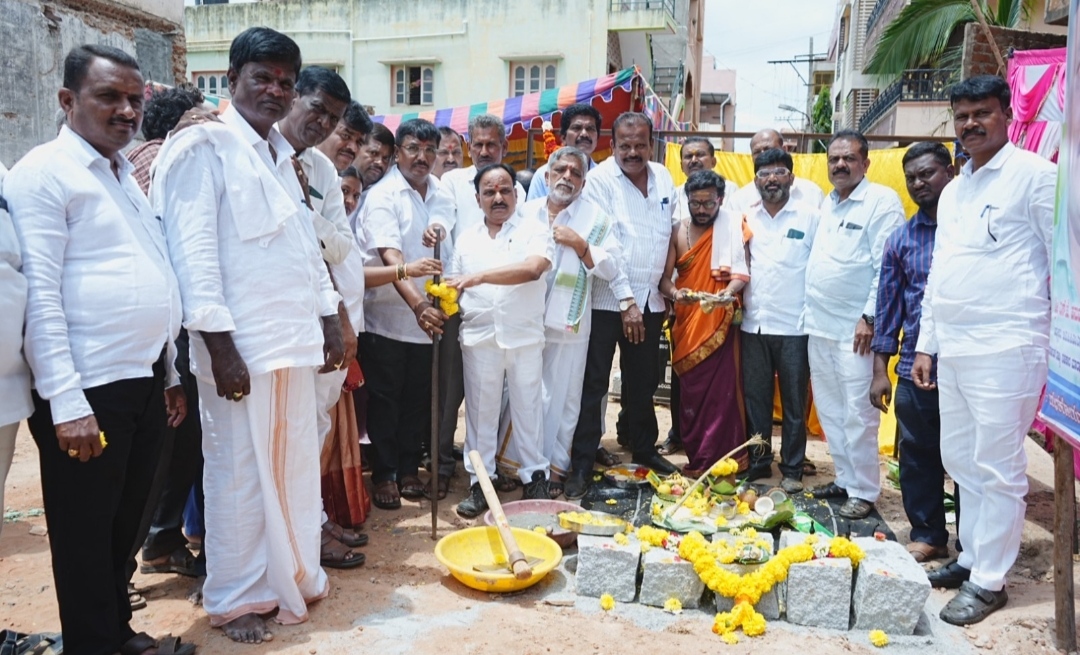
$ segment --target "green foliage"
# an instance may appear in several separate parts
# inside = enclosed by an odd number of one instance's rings
[[[833,107],[829,87],[825,87],[821,89],[813,106],[811,115],[812,123],[811,130],[816,133],[823,133],[828,134],[832,133],[833,123]],[[817,153],[821,153],[826,152],[824,144],[819,140],[813,144],[812,152]]]

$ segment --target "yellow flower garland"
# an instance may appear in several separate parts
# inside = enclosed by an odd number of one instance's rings
[[[460,308],[457,302],[458,294],[458,290],[443,283],[436,284],[430,279],[425,282],[424,289],[427,294],[437,299],[441,300],[441,308],[448,316],[452,316],[458,312]]]
[[[724,477],[735,474],[738,470],[739,466],[737,461],[731,458],[729,458],[719,462],[710,469],[710,474],[715,477]]]

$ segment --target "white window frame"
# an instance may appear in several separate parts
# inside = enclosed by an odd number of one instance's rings
[[[509,97],[517,97],[532,93],[558,88],[558,60],[523,60],[510,62]]]
[[[404,64],[391,66],[391,106],[434,106],[434,64]],[[411,84],[418,84],[419,92],[414,99]],[[412,102],[416,98],[420,102]]]
[[[199,71],[193,73],[191,77],[192,82],[204,96],[211,96],[223,98],[231,98],[228,86],[228,79],[225,71]]]

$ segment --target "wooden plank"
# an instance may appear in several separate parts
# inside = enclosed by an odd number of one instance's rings
[[[1055,485],[1054,552],[1053,556],[1055,591],[1055,640],[1057,648],[1070,653],[1077,650],[1073,570],[1073,554],[1076,537],[1076,513],[1075,482],[1073,462],[1073,450],[1065,440],[1054,434],[1054,477]]]

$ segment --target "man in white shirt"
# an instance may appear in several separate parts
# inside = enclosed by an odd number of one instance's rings
[[[449,127],[443,126],[438,128],[441,136],[433,173],[436,177],[441,179],[446,172],[462,168],[463,164],[463,152],[461,135]]]
[[[368,136],[372,132],[373,124],[370,117],[364,107],[354,100],[350,100],[332,133],[315,147],[330,160],[339,174],[354,164]]]
[[[806,415],[810,374],[807,351],[808,338],[798,326],[804,303],[807,264],[820,218],[816,207],[794,200],[791,196],[794,180],[791,155],[778,147],[764,151],[755,157],[755,183],[759,191],[758,199],[744,209],[746,226],[752,235],[748,245],[750,266],[753,276],[744,293],[745,312],[742,327],[742,368],[748,434],[761,434],[771,446],[751,449],[748,477],[752,480],[771,476],[773,455],[771,445],[774,391],[774,376],[778,379],[783,410],[780,467],[783,489],[789,493],[801,492],[806,442]]]
[[[570,467],[570,449],[577,424],[592,317],[592,278],[611,281],[616,274],[620,247],[614,235],[614,218],[581,197],[585,181],[588,159],[582,151],[567,145],[551,154],[547,171],[549,193],[522,206],[521,215],[549,227],[555,244],[553,265],[546,277],[547,284],[543,358],[543,453],[550,463],[549,490],[553,498],[560,495]],[[499,464],[505,468],[516,468],[521,459],[516,451],[517,438],[513,432],[500,450]]]
[[[30,151],[4,178],[3,189],[19,239],[27,285],[25,352],[34,378],[34,412],[27,423],[39,449],[42,488],[65,653],[141,652],[155,646],[156,641],[131,630],[127,562],[135,550],[168,423],[177,426],[187,410],[173,367],[175,339],[180,327],[180,300],[159,221],[132,175],[133,166],[120,152],[138,132],[142,120],[143,80],[136,61],[123,51],[107,46],[85,45],[74,48],[65,58],[60,103],[68,118],[57,138]]]
[[[598,110],[589,103],[575,103],[565,108],[561,113],[559,133],[562,144],[576,148],[585,154],[588,162],[588,170],[591,171],[597,164],[591,159],[599,141],[602,117]],[[546,177],[550,161],[536,170],[528,190],[527,198],[530,201],[545,197],[550,192]]]
[[[880,270],[885,243],[892,231],[904,222],[903,208],[895,191],[864,178],[870,164],[866,139],[858,132],[846,129],[835,134],[828,144],[827,160],[834,191],[825,199],[806,269],[806,295],[801,324],[808,337],[808,354],[816,408],[836,469],[835,481],[811,490],[816,498],[848,498],[838,513],[849,520],[866,518],[880,494],[877,434],[881,414],[869,403],[869,388],[873,375],[873,357],[870,350]]]
[[[652,399],[659,382],[659,340],[666,305],[659,291],[659,282],[665,268],[676,190],[670,175],[663,166],[649,161],[653,145],[652,123],[643,114],[628,112],[619,116],[613,125],[613,156],[588,173],[585,198],[616,217],[615,235],[622,249],[617,276],[609,283],[594,280],[592,324],[579,419],[572,446],[571,471],[565,486],[566,498],[580,498],[585,494],[602,432],[602,403],[607,393],[615,347],[619,347],[622,378],[623,431],[629,443],[634,461],[666,475],[677,469],[655,451],[658,429]]]
[[[22,259],[18,240],[4,197],[0,194],[0,507],[3,507],[3,486],[12,461],[19,423],[34,411],[30,393],[30,371],[23,355],[23,333],[27,295],[27,282],[21,271]],[[0,162],[0,189],[7,170]]]
[[[302,71],[296,83],[297,96],[288,115],[276,127],[295,150],[294,161],[301,183],[306,185],[306,200],[312,210],[310,215],[324,261],[331,271],[335,288],[343,299],[338,309],[344,347],[344,362],[341,368],[324,375],[316,375],[317,421],[320,454],[333,425],[331,411],[339,401],[348,369],[356,355],[357,335],[363,326],[364,273],[363,258],[348,222],[339,178],[333,162],[316,147],[325,140],[335,125],[340,126],[351,101],[349,89],[339,74],[320,66],[309,66]],[[348,549],[367,544],[368,536],[331,523],[324,511],[321,535],[321,564],[330,568],[353,568],[363,564],[365,556]]]
[[[465,376],[466,427],[465,451],[478,450],[488,472],[494,472],[504,383],[509,393],[509,410],[513,426],[513,438],[520,461],[517,471],[524,488],[522,499],[549,500],[548,461],[543,452],[542,355],[544,347],[545,273],[552,265],[554,244],[544,223],[518,214],[514,170],[506,164],[494,164],[481,169],[475,180],[475,196],[484,213],[484,219],[460,232],[447,285],[457,289],[463,318],[460,332]],[[488,508],[472,463],[466,458],[465,466],[470,475],[470,493],[457,507],[458,514],[469,519],[477,516]]]
[[[475,186],[475,178],[479,170],[501,162],[509,148],[502,120],[488,113],[472,117],[469,124],[468,145],[473,165],[446,173],[440,181],[440,194],[450,211],[432,216],[431,228],[425,236],[425,244],[433,244],[435,239],[434,227],[437,223],[442,229],[442,260],[447,264],[452,261],[457,239],[469,229],[484,222],[484,214],[477,201]],[[446,495],[456,464],[453,452],[453,444],[459,410],[464,399],[462,356],[458,335],[462,318],[456,315],[450,318],[442,327],[444,336],[440,342],[439,403],[440,410],[439,431],[438,493],[440,498]],[[503,477],[498,485],[501,490],[513,490],[513,480]],[[516,181],[517,202],[522,202],[527,195]],[[432,491],[429,487],[426,492],[430,496]]]
[[[791,200],[817,208],[822,205],[824,195],[821,188],[815,183],[805,179],[793,176],[789,194]],[[774,129],[764,129],[754,134],[750,142],[751,155],[755,158],[767,150],[774,149],[781,149],[788,152],[782,135]],[[750,206],[757,202],[761,196],[755,179],[736,192],[727,200],[726,205],[730,211],[746,212]]]
[[[272,637],[261,615],[277,610],[276,621],[287,624],[307,620],[307,603],[326,596],[330,587],[319,564],[320,492],[314,368],[326,373],[342,367],[344,355],[337,309],[341,298],[333,289],[291,157],[295,150],[273,125],[288,114],[301,64],[299,47],[287,36],[267,28],[251,28],[240,34],[231,44],[228,76],[232,102],[221,115],[221,122],[187,128],[167,140],[158,156],[150,197],[162,215],[184,303],[184,322],[191,340],[191,369],[198,382],[203,432],[207,576],[202,601],[212,623],[237,642],[258,643]]]
[[[382,509],[399,509],[402,497],[415,500],[424,496],[424,485],[418,477],[422,444],[430,436],[432,333],[440,332],[447,315],[435,309],[424,293],[424,277],[412,277],[405,263],[431,256],[431,249],[423,244],[423,234],[430,221],[448,212],[446,200],[440,193],[440,181],[431,174],[439,139],[438,129],[427,120],[415,119],[402,123],[397,132],[396,164],[370,192],[362,207],[358,224],[365,232],[368,247],[378,258],[376,263],[397,267],[398,275],[392,286],[367,289],[364,318],[366,331],[360,335],[360,350],[368,388],[367,431],[376,453],[372,466],[373,502]]]
[[[1024,523],[1027,463],[1023,444],[1046,380],[1050,325],[1049,266],[1055,202],[1056,166],[1034,154],[1018,149],[1008,139],[1008,124],[1012,119],[1009,84],[995,76],[976,76],[955,85],[950,94],[956,134],[971,158],[939,197],[935,246],[923,302],[912,378],[921,389],[933,389],[932,355],[936,354],[940,411],[942,464],[960,488],[963,504],[958,531],[964,548],[956,561],[930,574],[932,585],[960,590],[942,610],[941,619],[955,625],[975,624],[1006,604],[1005,576],[1017,558]]]

